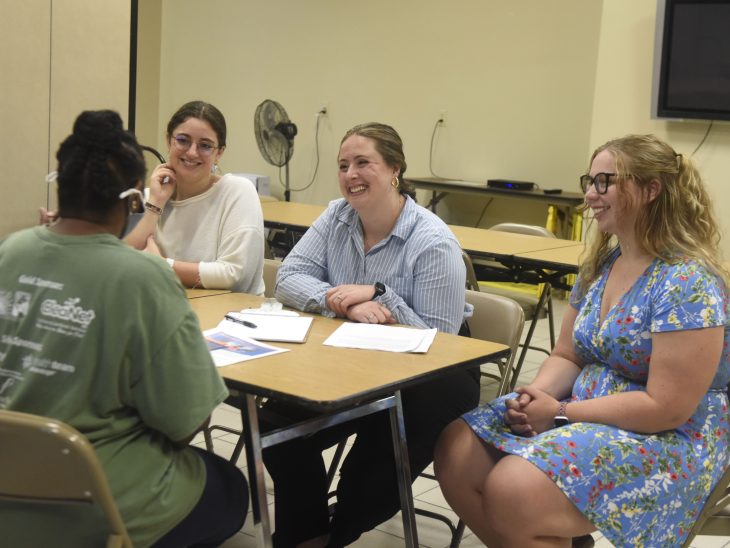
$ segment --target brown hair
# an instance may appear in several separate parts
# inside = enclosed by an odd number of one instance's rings
[[[171,117],[167,125],[167,140],[169,141],[175,128],[190,118],[196,118],[208,122],[216,134],[218,141],[218,147],[223,148],[226,146],[226,136],[227,132],[225,119],[221,112],[213,105],[199,100],[195,100],[187,103],[180,107]]]
[[[416,200],[415,187],[404,179],[404,173],[407,168],[402,141],[395,129],[388,125],[375,122],[361,124],[356,126],[347,131],[341,141],[340,146],[351,136],[356,135],[368,138],[373,140],[375,144],[375,148],[389,166],[399,168],[399,179],[400,183],[398,189],[401,194],[407,195]]]

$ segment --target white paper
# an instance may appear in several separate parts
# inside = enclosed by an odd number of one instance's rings
[[[427,352],[431,345],[437,332],[437,329],[421,329],[391,326],[378,324],[344,323],[322,343],[330,346],[378,350],[394,352],[406,352],[423,353]]]
[[[253,328],[225,319],[218,325],[219,329],[224,329],[241,337],[246,337],[258,340],[301,343],[305,341],[313,320],[313,317],[294,316],[283,314],[279,311],[274,313],[252,313],[247,311],[238,313],[233,311],[227,315],[242,321],[246,321],[257,327]]]
[[[215,365],[220,367],[240,362],[288,351],[288,349],[279,348],[247,338],[220,327],[208,330],[203,333]]]
[[[283,310],[271,311],[263,310],[259,308],[250,308],[248,309],[243,309],[239,312],[242,314],[251,314],[271,316],[283,316],[296,317],[301,316],[296,311],[288,310]]]

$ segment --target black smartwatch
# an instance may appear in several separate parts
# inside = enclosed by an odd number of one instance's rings
[[[384,284],[380,282],[376,282],[374,285],[375,292],[371,300],[373,300],[385,294],[386,292],[386,288]]]
[[[554,418],[554,427],[560,427],[568,425],[570,422],[566,414],[566,409],[568,402],[566,401],[560,402],[560,403],[557,415]]]

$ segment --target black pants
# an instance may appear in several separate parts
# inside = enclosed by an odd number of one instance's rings
[[[353,542],[362,534],[395,515],[401,509],[388,412],[380,412],[352,421],[331,427],[311,435],[268,448],[263,453],[264,462],[274,481],[276,530],[274,536],[274,546],[289,547],[308,539],[330,533],[330,546],[344,546]],[[478,371],[461,370],[435,380],[417,385],[402,392],[403,409],[412,481],[431,463],[436,440],[442,429],[457,417],[477,406],[479,399]],[[334,516],[329,520],[325,465],[321,452],[354,433],[358,435],[341,468]],[[272,402],[266,408],[278,415],[301,420],[314,414],[298,407]],[[266,431],[282,425],[266,422],[264,411],[261,429]]]
[[[202,494],[195,507],[180,523],[154,544],[154,548],[173,548],[187,546],[203,548],[218,546],[242,528],[248,509],[248,487],[245,477],[233,464],[214,454],[193,446],[203,459],[206,470],[206,483]]]

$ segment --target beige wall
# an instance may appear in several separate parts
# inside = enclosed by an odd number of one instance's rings
[[[157,148],[159,108],[160,70],[161,12],[161,0],[141,0],[138,5],[138,45],[139,51],[137,63],[137,80],[135,132],[140,143]]]
[[[55,154],[61,140],[70,133],[73,121],[80,111],[87,109],[111,108],[120,112],[125,119],[128,108],[130,0],[27,0],[20,2],[13,0],[0,0],[0,73],[3,79],[0,89],[0,125],[3,129],[0,139],[0,157],[4,172],[0,180],[0,237],[20,228],[37,224],[37,207],[46,204],[46,186],[43,181],[47,172],[55,169]],[[55,185],[51,190],[51,204],[55,204]]]
[[[221,165],[224,170],[262,173],[271,176],[273,192],[281,197],[277,169],[264,162],[254,139],[253,116],[256,106],[267,97],[279,101],[299,128],[291,169],[292,187],[299,188],[311,179],[315,159],[314,136],[316,112],[325,103],[329,111],[320,126],[320,170],[310,190],[292,194],[295,201],[324,204],[339,196],[336,175],[336,155],[341,135],[354,124],[375,119],[392,124],[403,135],[410,175],[429,175],[429,144],[435,121],[446,111],[446,124],[437,135],[433,165],[435,173],[448,177],[481,180],[497,177],[537,181],[541,186],[575,190],[578,171],[583,167],[590,128],[601,10],[601,1],[569,0],[507,2],[503,0],[369,0],[306,0],[213,0],[204,14],[195,0],[162,0],[158,145],[164,147],[163,131],[167,118],[182,102],[200,97],[222,109],[229,124],[229,145]],[[504,200],[489,205],[482,226],[520,215],[544,224],[544,207]],[[473,225],[487,202],[472,196],[445,202],[439,212],[453,222]]]
[[[593,117],[587,153],[607,140],[629,133],[653,133],[667,140],[682,154],[690,155],[701,141],[709,124],[704,121],[681,121],[651,120],[650,115],[653,51],[656,10],[655,0],[611,0],[604,3],[597,68]],[[730,194],[727,189],[730,172],[730,123],[716,121],[707,140],[694,157],[704,176],[714,200],[715,210],[723,225],[723,231],[727,236],[730,224],[727,214],[730,210]],[[730,257],[730,238],[724,236],[722,244],[725,257]]]
[[[575,175],[585,169],[589,152],[604,140],[630,132],[654,132],[667,139],[680,151],[689,155],[701,140],[708,123],[652,120],[649,115],[656,0],[554,0],[501,1],[373,0],[365,4],[351,0],[311,0],[295,3],[284,0],[210,0],[207,11],[191,0],[142,0],[141,5],[138,116],[136,121],[141,141],[164,148],[163,128],[170,113],[184,101],[200,96],[222,107],[230,126],[229,147],[221,166],[228,171],[251,171],[270,175],[277,195],[277,170],[264,162],[255,143],[252,118],[256,105],[266,98],[280,100],[300,129],[292,165],[292,181],[295,189],[312,177],[315,115],[322,103],[330,109],[320,128],[321,167],[312,189],[292,195],[298,201],[323,204],[338,195],[334,164],[340,136],[354,123],[375,119],[392,123],[404,136],[410,175],[427,175],[429,142],[435,119],[446,111],[446,125],[437,134],[433,167],[438,175],[478,180],[500,177],[535,180],[544,186],[574,189]],[[0,149],[4,169],[0,184],[0,236],[35,222],[37,206],[46,203],[43,175],[55,166],[55,150],[81,109],[109,107],[127,113],[129,0],[25,0],[0,0],[0,75],[0,122],[4,128]],[[708,182],[720,218],[730,209],[730,193],[724,192],[730,146],[730,124],[718,122],[695,157]],[[482,226],[508,217],[541,222],[542,208],[504,200],[488,206]],[[463,198],[452,200],[439,210],[451,222],[475,224],[487,201]]]

